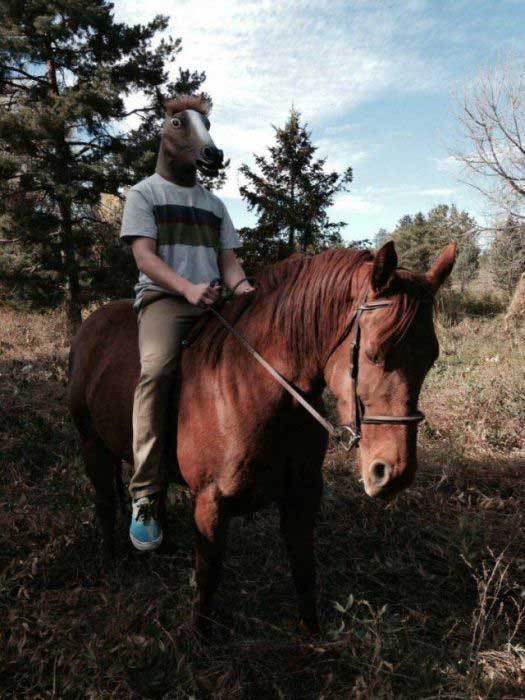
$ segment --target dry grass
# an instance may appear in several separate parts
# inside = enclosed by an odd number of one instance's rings
[[[297,630],[295,598],[274,512],[269,511],[233,524],[223,584],[218,595],[213,640],[204,645],[186,624],[194,594],[189,500],[182,489],[171,492],[171,538],[161,552],[146,558],[132,551],[126,540],[126,522],[120,522],[119,558],[113,574],[100,574],[90,492],[78,455],[75,436],[65,410],[64,331],[57,317],[20,314],[4,308],[0,312],[1,374],[0,437],[2,448],[0,507],[0,693],[1,697],[174,698],[517,698],[525,696],[523,619],[525,596],[525,552],[523,532],[523,361],[518,349],[502,340],[501,319],[466,321],[453,328],[441,328],[442,355],[427,384],[422,404],[429,418],[421,437],[421,469],[415,486],[388,507],[366,498],[343,454],[332,449],[326,460],[326,489],[317,535],[323,634],[318,640],[304,639]]]

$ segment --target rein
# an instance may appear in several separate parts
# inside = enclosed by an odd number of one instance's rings
[[[350,352],[350,363],[349,372],[352,379],[354,398],[354,425],[346,424],[337,427],[324,417],[274,368],[255,350],[243,334],[238,331],[212,306],[207,308],[243,346],[252,356],[292,397],[296,399],[329,434],[336,439],[345,450],[349,451],[358,445],[361,438],[361,424],[418,424],[426,418],[420,411],[402,416],[364,415],[358,392],[358,364],[361,335],[360,320],[362,313],[380,308],[391,306],[393,302],[385,301],[374,301],[366,303],[366,295],[365,300],[356,310],[342,334],[328,355],[326,362],[348,336],[354,327],[356,328],[354,339]],[[214,280],[211,286],[219,282]],[[233,290],[229,293],[233,296]]]

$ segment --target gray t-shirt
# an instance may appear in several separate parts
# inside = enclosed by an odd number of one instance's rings
[[[157,240],[157,253],[161,259],[180,275],[193,283],[207,283],[220,276],[218,264],[219,250],[239,248],[241,243],[226,208],[220,199],[199,184],[192,187],[182,187],[167,180],[156,173],[135,185],[129,190],[124,207],[120,237],[125,240],[139,235]],[[135,286],[135,301],[134,308],[138,310],[145,290],[168,291],[157,285],[141,271],[138,282]]]

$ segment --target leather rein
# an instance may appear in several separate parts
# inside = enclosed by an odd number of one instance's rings
[[[319,424],[326,429],[329,434],[336,439],[345,450],[349,451],[358,445],[361,438],[361,424],[388,424],[392,425],[417,424],[425,419],[424,414],[420,411],[402,416],[372,415],[368,416],[364,414],[358,391],[359,354],[361,335],[360,319],[363,313],[380,308],[391,306],[393,302],[379,300],[367,302],[365,297],[363,303],[358,306],[342,334],[329,353],[326,362],[352,331],[355,327],[354,339],[350,351],[350,361],[349,372],[352,379],[354,399],[354,424],[345,424],[336,426],[320,414],[303,396],[297,389],[293,386],[254,349],[246,338],[238,331],[213,306],[207,307],[221,323],[289,394],[312,415]]]

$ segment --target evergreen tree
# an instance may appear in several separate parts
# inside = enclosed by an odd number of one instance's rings
[[[476,221],[465,211],[460,212],[454,205],[450,206],[443,204],[434,207],[425,216],[421,211],[414,216],[406,215],[401,218],[391,237],[395,241],[401,264],[412,270],[422,272],[428,269],[436,256],[445,245],[452,240],[456,240],[458,244],[458,257],[451,278],[459,283],[462,290],[475,275],[479,267],[479,247],[477,243]]]
[[[245,164],[239,169],[248,182],[239,189],[250,210],[255,210],[258,216],[258,223],[255,229],[244,229],[244,239],[247,250],[256,249],[260,259],[267,261],[277,256],[281,257],[296,250],[307,251],[316,251],[328,246],[341,243],[340,231],[345,226],[345,222],[330,222],[326,209],[333,203],[336,194],[347,189],[352,180],[352,168],[347,168],[342,174],[325,171],[325,159],[315,159],[316,148],[311,141],[311,135],[306,126],[301,124],[299,112],[293,108],[283,129],[274,127],[276,139],[275,145],[269,147],[269,156],[256,155],[255,160],[258,172],[252,170]]]
[[[56,300],[65,292],[67,317],[72,331],[81,321],[81,288],[90,277],[95,230],[105,223],[99,215],[101,193],[118,194],[122,185],[130,184],[153,172],[158,143],[153,147],[151,139],[159,121],[158,87],[168,92],[198,88],[205,77],[200,73],[180,72],[178,82],[167,83],[166,64],[175,60],[180,50],[180,39],[167,38],[157,42],[157,35],[167,27],[168,19],[159,15],[147,24],[130,26],[115,22],[112,13],[113,4],[106,0],[88,0],[68,2],[57,0],[0,0],[2,21],[0,36],[0,234],[20,247],[18,251],[32,275],[38,274]],[[144,95],[144,104],[127,111],[124,98],[137,90]],[[119,130],[119,123],[133,114],[139,119],[139,126],[128,135]]]
[[[382,227],[377,232],[374,237],[374,245],[377,250],[385,243],[390,239],[391,235],[386,229]]]
[[[525,270],[525,226],[517,221],[513,217],[509,217],[501,230],[497,232],[489,251],[489,260],[495,283],[498,287],[510,295],[513,291],[521,275]]]

